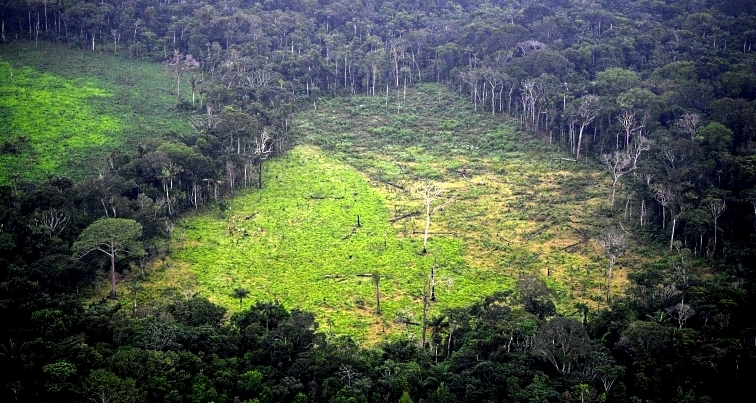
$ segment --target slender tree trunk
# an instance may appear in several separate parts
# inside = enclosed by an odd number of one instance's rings
[[[431,202],[426,200],[426,218],[423,243],[423,248],[422,253],[425,254],[427,253],[427,246],[429,234],[429,230],[431,219]]]
[[[585,124],[581,124],[578,135],[577,147],[576,152],[576,159],[579,160],[580,158],[581,147],[584,130],[587,125]]]
[[[115,299],[117,297],[116,292],[116,281],[115,260],[115,249],[111,246],[109,254],[111,262],[110,277],[111,288],[110,297],[111,299]]]
[[[611,281],[613,276],[613,268],[616,260],[616,256],[611,256],[610,259],[610,265],[607,277],[606,301],[607,305],[610,303]]]
[[[454,323],[450,320],[449,327],[449,332],[447,344],[446,359],[449,359],[451,352],[452,336],[455,329],[454,327]]]
[[[380,286],[380,275],[377,271],[373,273],[373,280],[375,288],[376,304],[376,313],[377,315],[381,315],[381,309],[380,300],[381,300],[379,284]]]
[[[429,297],[426,292],[423,296],[423,312],[422,327],[421,346],[424,350],[426,344],[427,326],[427,314],[430,301]]]
[[[262,188],[262,184],[263,174],[262,176],[263,168],[263,163],[261,158],[258,162],[258,189],[260,189]]]

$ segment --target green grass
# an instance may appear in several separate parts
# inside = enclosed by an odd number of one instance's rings
[[[501,116],[474,114],[457,95],[437,85],[422,85],[408,92],[406,104],[394,96],[386,109],[384,98],[356,97],[325,100],[294,118],[293,130],[299,145],[284,158],[272,161],[266,166],[266,181],[263,190],[250,190],[234,198],[229,211],[207,213],[181,221],[174,235],[174,250],[169,259],[156,264],[146,296],[157,295],[166,287],[198,293],[235,311],[240,307],[232,292],[239,287],[252,291],[244,306],[256,300],[279,300],[290,306],[314,311],[323,330],[339,334],[348,333],[369,344],[404,331],[419,337],[420,326],[404,327],[393,322],[398,315],[421,323],[421,294],[433,264],[438,268],[437,301],[431,305],[431,317],[446,308],[464,306],[496,291],[511,289],[519,275],[538,275],[557,291],[559,310],[570,315],[577,300],[599,307],[602,303],[606,259],[591,238],[610,224],[606,212],[610,188],[607,175],[589,164],[560,164],[556,147],[519,132],[514,123]],[[428,255],[422,255],[423,214],[396,219],[424,208],[420,190],[431,182],[443,188],[442,199],[454,199],[433,215]],[[383,316],[376,315],[373,285],[366,275],[376,270],[382,274]],[[620,293],[630,259],[623,259],[612,286]],[[357,214],[362,225],[356,228]]]
[[[160,65],[130,60],[110,54],[77,50],[43,42],[36,46],[31,42],[16,42],[0,46],[0,184],[15,180],[39,180],[50,174],[78,177],[95,172],[94,166],[109,153],[125,149],[135,149],[139,143],[145,143],[169,133],[187,133],[190,129],[185,115],[175,111],[175,81]]]
[[[239,309],[238,301],[232,297],[233,289],[244,288],[251,291],[246,307],[255,300],[279,300],[289,306],[315,311],[322,328],[337,333],[349,333],[361,340],[374,340],[403,331],[393,320],[398,316],[408,316],[418,323],[422,293],[432,266],[436,266],[438,304],[433,310],[467,304],[502,287],[507,281],[503,276],[492,276],[482,283],[477,281],[475,271],[464,259],[461,241],[455,237],[435,236],[430,240],[428,254],[422,255],[422,239],[417,236],[401,236],[389,221],[392,215],[382,194],[371,186],[367,179],[354,169],[330,157],[315,147],[299,146],[282,158],[270,162],[266,168],[267,183],[261,191],[249,191],[234,198],[227,212],[192,217],[181,221],[170,262],[171,269],[157,270],[152,283],[197,290],[200,294],[235,311]],[[376,304],[373,283],[369,275],[377,270],[381,274],[382,316],[374,314]]]

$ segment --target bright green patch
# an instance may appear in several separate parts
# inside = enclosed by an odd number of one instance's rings
[[[286,305],[316,312],[321,326],[336,333],[349,333],[362,340],[386,336],[392,329],[396,315],[408,317],[417,323],[421,305],[421,296],[432,266],[436,267],[438,309],[467,304],[504,286],[506,282],[501,276],[492,276],[482,283],[470,280],[476,277],[463,258],[460,241],[453,236],[434,236],[430,241],[428,254],[422,255],[422,237],[400,237],[389,221],[392,216],[382,195],[370,186],[367,180],[355,170],[327,156],[315,147],[298,147],[283,158],[271,162],[266,168],[267,183],[261,191],[248,192],[235,198],[225,214],[204,215],[183,220],[178,230],[180,239],[172,256],[172,265],[188,265],[194,280],[181,286],[194,287],[211,300],[235,310],[239,308],[238,300],[232,297],[234,288],[245,288],[251,291],[245,306],[256,300],[280,300]],[[382,316],[375,315],[375,291],[370,274],[377,270],[381,274]]]
[[[170,132],[184,133],[189,131],[188,125],[174,109],[175,98],[171,94],[173,80],[159,65],[127,60],[119,56],[79,51],[45,43],[36,47],[31,43],[15,43],[0,47],[0,184],[13,180],[38,180],[49,174],[78,177],[95,172],[94,166],[109,153],[150,141]]]
[[[463,101],[440,85],[423,85],[407,92],[407,99],[392,98],[387,109],[383,98],[357,97],[326,100],[295,117],[293,128],[300,145],[288,155],[267,164],[264,189],[246,192],[234,198],[229,211],[207,213],[184,220],[175,231],[172,258],[158,264],[151,274],[150,296],[167,287],[198,293],[235,311],[240,303],[231,296],[235,288],[250,289],[245,307],[257,300],[280,300],[290,307],[315,311],[322,329],[337,334],[348,333],[370,344],[405,330],[419,337],[420,325],[396,325],[398,316],[418,324],[423,320],[421,296],[432,267],[436,265],[436,301],[431,304],[430,317],[447,308],[464,306],[493,292],[510,289],[520,274],[540,276],[558,293],[559,310],[570,315],[579,300],[595,307],[602,305],[607,261],[592,239],[611,222],[607,215],[609,184],[606,175],[587,163],[563,163],[555,147],[517,131],[515,124],[504,117],[476,114]],[[424,225],[422,188],[432,182],[443,190],[435,205],[454,199],[432,215],[428,255],[421,255]],[[374,290],[369,273],[380,271],[383,315],[376,316]],[[624,256],[612,282],[616,294],[622,291],[624,268],[632,265],[632,256]]]
[[[293,127],[303,143],[314,143],[370,177],[375,188],[384,193],[391,209],[397,214],[418,209],[417,188],[426,183],[437,183],[455,200],[434,218],[434,231],[455,234],[460,238],[468,266],[476,268],[474,277],[465,277],[468,282],[485,288],[489,277],[504,278],[511,284],[521,274],[542,276],[559,293],[561,310],[569,312],[576,300],[601,305],[602,288],[605,283],[605,259],[593,241],[594,237],[612,222],[607,216],[609,182],[603,172],[586,161],[577,164],[562,162],[559,150],[545,141],[519,131],[516,123],[503,114],[475,113],[469,104],[443,86],[423,83],[408,91],[406,97],[391,93],[387,108],[385,98],[360,96],[325,100],[317,108],[300,113]],[[399,233],[412,235],[423,228],[423,216],[413,216],[393,224]],[[612,285],[621,292],[624,271],[618,271]]]
[[[8,63],[0,62],[0,81],[6,84],[0,87],[0,109],[2,113],[2,125],[0,125],[0,136],[3,140],[0,162],[0,181],[5,181],[16,173],[27,179],[35,174],[28,171],[28,167],[35,166],[42,172],[58,172],[60,167],[71,157],[85,155],[87,149],[101,147],[108,141],[108,137],[121,129],[118,119],[112,116],[98,116],[88,103],[89,99],[97,97],[112,97],[112,95],[92,85],[77,86],[71,81],[46,73],[40,73],[27,67],[14,71],[12,82],[10,78],[10,67]]]

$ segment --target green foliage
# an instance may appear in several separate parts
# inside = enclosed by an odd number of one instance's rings
[[[154,140],[169,132],[188,132],[189,126],[173,108],[173,100],[165,86],[172,81],[159,66],[124,59],[109,55],[91,55],[52,44],[15,43],[9,46],[0,46],[0,146],[0,183],[7,183],[12,180],[40,180],[49,174],[79,177],[93,173],[105,156],[117,150]]]
[[[72,249],[77,256],[82,256],[94,251],[100,251],[109,255],[118,253],[125,252],[137,257],[145,253],[141,243],[142,229],[142,225],[132,219],[120,218],[101,218],[90,225],[79,235],[79,239],[73,244]]]
[[[172,260],[174,267],[186,267],[195,280],[185,284],[186,288],[196,286],[212,300],[232,309],[238,309],[240,297],[235,290],[249,290],[249,297],[255,301],[276,300],[316,312],[325,330],[337,333],[350,333],[363,340],[378,337],[386,326],[382,319],[372,313],[375,302],[372,274],[376,269],[381,271],[382,312],[389,320],[404,309],[419,315],[418,295],[433,264],[439,265],[439,277],[449,281],[450,286],[438,286],[440,306],[469,303],[496,284],[483,285],[478,292],[456,286],[469,282],[462,278],[468,270],[458,241],[445,237],[433,238],[429,256],[420,256],[422,246],[419,238],[400,238],[389,222],[390,216],[382,195],[372,188],[361,174],[311,147],[298,147],[282,158],[270,161],[266,173],[268,185],[260,191],[239,195],[233,200],[223,218],[211,215],[192,217],[182,220],[176,230],[184,240],[175,246]],[[159,285],[169,273],[155,273],[155,280]]]
[[[407,391],[404,391],[401,397],[398,402],[399,403],[413,403],[413,401]]]

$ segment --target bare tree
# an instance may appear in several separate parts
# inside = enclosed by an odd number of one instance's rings
[[[625,131],[625,149],[629,148],[632,136],[636,133],[642,131],[645,126],[645,123],[644,119],[639,122],[636,116],[636,112],[629,109],[625,109],[617,116],[617,120],[623,127]],[[619,142],[618,137],[616,143],[616,148],[619,149]]]
[[[627,239],[626,235],[615,228],[610,228],[601,233],[598,242],[611,262],[607,273],[607,280],[606,301],[608,305],[610,301],[611,282],[613,275],[613,271],[617,258],[623,254],[627,247]]]
[[[684,299],[673,307],[668,309],[668,311],[672,317],[674,317],[678,322],[680,330],[688,320],[695,314],[695,310],[689,305],[684,303]]]
[[[380,302],[381,298],[380,291],[379,285],[380,287],[380,274],[377,270],[373,272],[371,277],[373,284],[375,288],[376,304],[376,314],[378,315],[382,315]]]
[[[34,226],[43,228],[47,234],[49,239],[52,239],[53,237],[58,235],[68,227],[70,223],[70,219],[64,212],[54,208],[50,208],[49,210],[42,212],[41,217],[32,224]]]
[[[593,95],[586,95],[578,100],[578,105],[576,109],[573,113],[575,116],[579,118],[579,126],[577,147],[576,154],[576,159],[580,159],[580,156],[582,140],[585,129],[598,117],[602,109],[600,97]]]
[[[183,55],[176,50],[171,58],[165,61],[164,64],[166,68],[173,72],[177,80],[177,100],[180,99],[180,86],[181,76],[185,70],[198,68],[200,64],[191,54]]]
[[[346,382],[347,386],[351,387],[353,382],[359,378],[361,374],[355,370],[351,365],[347,364],[342,364],[339,369],[338,373],[342,380]]]
[[[272,152],[273,144],[273,138],[270,134],[267,128],[264,128],[260,135],[260,137],[255,139],[256,143],[255,156],[256,154],[258,165],[258,189],[262,189],[262,183],[263,161],[267,159]]]
[[[421,190],[423,194],[425,210],[426,212],[425,216],[426,218],[423,242],[423,248],[422,253],[426,255],[431,219],[431,215],[437,211],[444,208],[448,204],[453,201],[454,197],[449,198],[439,204],[435,203],[442,195],[443,191],[440,187],[434,184],[428,184]]]
[[[663,229],[667,228],[666,227],[666,209],[669,204],[674,201],[675,195],[668,186],[666,186],[659,184],[655,184],[651,189],[652,195],[662,207],[663,217]]]
[[[558,372],[564,375],[568,374],[571,370],[574,363],[586,355],[590,346],[590,341],[585,330],[579,321],[571,318],[556,317],[547,322],[535,336],[533,342],[532,350],[535,354],[544,358],[552,364]]]
[[[601,160],[604,165],[613,177],[611,201],[611,211],[613,211],[615,201],[616,189],[617,184],[621,177],[627,173],[633,171],[633,157],[627,152],[614,151],[610,154],[603,154]]]
[[[422,327],[421,340],[421,348],[425,348],[427,333],[428,318],[427,318],[430,305],[432,301],[432,294],[435,287],[435,281],[433,272],[433,268],[432,271],[428,278],[428,281],[425,286],[423,290],[422,296],[423,306]]]
[[[686,113],[680,117],[676,123],[676,125],[693,139],[697,131],[697,129],[700,123],[700,115],[693,113]]]
[[[712,217],[714,221],[714,248],[711,255],[716,251],[717,243],[718,222],[718,218],[723,214],[726,209],[726,205],[724,199],[709,199],[705,201],[706,207],[708,211]]]

